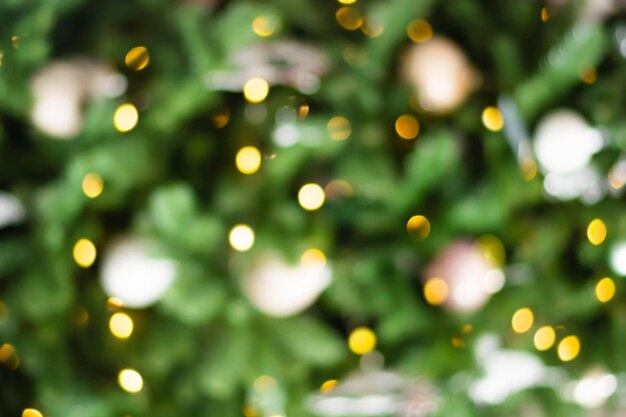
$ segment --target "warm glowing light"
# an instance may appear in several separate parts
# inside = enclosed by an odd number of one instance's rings
[[[323,383],[320,388],[320,392],[322,393],[326,393],[330,391],[337,385],[338,381],[333,379],[332,380],[328,380]]]
[[[350,350],[354,353],[359,355],[363,355],[368,353],[375,349],[377,342],[377,338],[374,332],[370,329],[366,327],[358,327],[351,332],[348,339],[348,343]]]
[[[256,147],[252,146],[246,146],[239,150],[236,156],[235,160],[237,168],[241,173],[249,175],[254,173],[258,171],[261,165],[261,153]]]
[[[550,326],[544,326],[537,330],[534,336],[534,344],[536,349],[540,351],[545,351],[549,349],[554,345],[556,338],[556,334],[554,329]]]
[[[25,408],[22,413],[22,417],[43,417],[43,415],[39,410],[32,408]]]
[[[379,21],[375,19],[366,18],[363,23],[361,27],[362,32],[370,38],[374,38],[378,37],[383,34],[384,30],[384,25]]]
[[[143,46],[133,47],[126,55],[125,60],[126,65],[130,68],[136,71],[139,71],[145,68],[149,63],[150,57],[147,48]]]
[[[347,6],[345,7],[341,7],[336,13],[336,19],[340,26],[347,30],[356,30],[360,28],[363,23],[363,18],[360,12],[356,8]]]
[[[102,193],[103,189],[103,180],[98,174],[94,173],[89,173],[83,178],[82,185],[82,189],[85,195],[90,198],[96,198]]]
[[[495,107],[488,107],[483,110],[482,116],[482,121],[484,125],[488,130],[496,132],[501,130],[504,126],[504,119],[501,112]]]
[[[517,333],[521,334],[526,332],[530,330],[534,322],[534,315],[532,311],[528,308],[521,308],[515,312],[512,318],[511,322],[513,330]]]
[[[109,328],[111,332],[115,337],[123,339],[130,337],[133,331],[134,325],[131,317],[124,313],[120,312],[112,315],[109,322]]]
[[[594,219],[589,223],[587,230],[587,236],[590,243],[597,246],[603,243],[606,238],[607,234],[607,229],[605,223],[600,219]]]
[[[416,215],[411,217],[407,223],[407,231],[410,236],[419,238],[420,239],[425,239],[429,236],[431,228],[430,223],[426,217],[422,215]]]
[[[580,78],[584,83],[588,84],[592,84],[596,82],[597,78],[597,72],[595,68],[590,68],[579,73]]]
[[[259,103],[265,100],[268,95],[269,91],[269,86],[268,82],[261,78],[252,78],[245,83],[243,91],[244,96],[249,102],[254,103]]]
[[[318,249],[307,249],[301,256],[300,261],[301,265],[305,266],[324,267],[326,263],[326,257],[323,252]]]
[[[347,139],[351,133],[351,125],[348,119],[344,117],[338,116],[330,119],[327,125],[327,129],[329,134],[333,140],[340,141]]]
[[[229,234],[229,242],[232,247],[236,250],[242,252],[248,251],[253,245],[255,240],[254,230],[250,226],[243,224],[239,224],[232,228]]]
[[[566,336],[559,344],[558,347],[558,355],[560,359],[564,362],[568,362],[576,358],[580,351],[580,342],[577,336]]]
[[[133,104],[127,103],[118,107],[114,114],[114,125],[117,130],[121,132],[127,132],[133,129],[137,124],[139,118],[137,109]]]
[[[84,268],[88,268],[95,262],[96,256],[96,248],[94,244],[88,239],[83,238],[78,240],[74,246],[73,251],[73,256],[76,263],[80,266]]]
[[[132,369],[124,369],[119,372],[118,377],[118,382],[121,388],[130,393],[137,393],[142,390],[143,386],[143,378],[136,370]]]
[[[212,120],[215,127],[215,128],[220,129],[226,126],[228,123],[230,119],[230,113],[229,109],[224,107],[225,108],[220,109],[212,115]]]
[[[611,300],[615,295],[616,291],[616,287],[614,282],[610,277],[605,277],[598,282],[595,288],[596,297],[600,302],[605,303]]]
[[[8,361],[16,354],[16,350],[13,345],[6,343],[0,347],[0,363],[4,363]]]
[[[397,133],[401,138],[409,140],[409,139],[413,139],[418,135],[419,131],[419,124],[416,118],[412,116],[408,115],[402,115],[396,120],[395,125],[395,129]]]
[[[541,12],[541,19],[544,23],[550,20],[550,16],[547,7],[542,7]]]
[[[531,181],[536,177],[538,170],[537,163],[536,165],[535,161],[529,158],[523,158],[520,162],[520,166],[523,178],[527,181]]]
[[[434,305],[441,305],[448,299],[449,291],[448,285],[443,279],[438,277],[434,277],[429,279],[425,284],[423,290],[425,299],[429,304]]]
[[[252,24],[252,28],[255,34],[262,37],[269,37],[274,33],[275,29],[275,25],[271,18],[263,16],[258,16],[253,20]]]
[[[357,2],[357,0],[338,0],[338,2],[342,4],[347,5],[353,4]]]
[[[310,109],[308,104],[301,104],[298,108],[298,116],[300,120],[302,120],[306,118],[308,116]]]
[[[319,209],[323,204],[325,200],[325,195],[324,191],[320,185],[312,183],[308,183],[301,187],[298,194],[298,199],[299,203],[303,208],[307,210],[312,211]]]
[[[341,179],[337,179],[329,182],[325,188],[325,194],[329,200],[334,200],[351,197],[355,194],[352,186],[346,181]]]
[[[502,242],[497,236],[493,235],[483,235],[478,238],[476,242],[479,248],[484,255],[486,259],[496,266],[502,266],[505,262],[505,250],[504,246]]]
[[[431,39],[433,35],[432,27],[428,21],[422,19],[418,19],[410,22],[407,28],[407,35],[413,42],[418,43],[422,43],[427,41]]]

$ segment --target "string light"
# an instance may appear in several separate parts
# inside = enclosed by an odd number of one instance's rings
[[[616,287],[614,282],[610,277],[605,277],[598,282],[595,288],[595,294],[597,299],[602,303],[606,303],[610,301],[615,295],[616,291]]]
[[[253,245],[255,240],[254,230],[250,226],[243,224],[238,224],[232,228],[229,234],[229,242],[232,247],[236,250],[242,252],[248,251]]]
[[[549,349],[554,345],[556,338],[556,334],[554,329],[550,326],[545,326],[538,329],[535,334],[533,339],[534,343],[536,349],[540,351],[545,351]]]
[[[513,330],[517,333],[521,334],[526,332],[530,330],[534,322],[534,315],[532,311],[528,308],[519,308],[514,314],[511,322]]]
[[[244,96],[249,102],[254,103],[259,103],[265,100],[268,95],[269,91],[269,85],[267,81],[261,78],[256,77],[250,79],[245,83],[243,91]]]
[[[298,194],[298,199],[299,203],[305,210],[312,211],[319,209],[323,204],[325,200],[325,195],[324,191],[320,185],[313,183],[309,183],[302,186]]]
[[[415,215],[410,218],[406,225],[408,234],[413,237],[421,239],[425,239],[429,236],[431,228],[430,223],[426,217],[422,215]]]
[[[338,381],[333,379],[325,381],[321,386],[320,389],[321,394],[322,393],[326,393],[330,391],[337,385]]]
[[[43,415],[39,410],[32,408],[25,408],[22,413],[22,417],[43,417]]]
[[[97,253],[95,245],[89,239],[83,238],[78,240],[74,246],[73,251],[73,256],[76,263],[83,268],[87,268],[91,266],[95,261]]]
[[[560,359],[564,362],[572,361],[574,359],[579,355],[580,349],[580,342],[577,336],[566,336],[559,344],[558,347],[558,355]]]
[[[422,43],[427,41],[431,39],[433,35],[432,27],[428,21],[421,19],[417,19],[410,22],[407,27],[407,35],[413,42],[418,43]]]
[[[354,353],[359,355],[363,355],[368,353],[372,351],[376,347],[377,341],[375,333],[370,329],[366,327],[358,327],[349,334],[348,343],[350,350]]]
[[[327,129],[329,134],[333,140],[339,141],[346,140],[351,134],[351,124],[347,118],[340,116],[335,117],[331,118],[327,124]]]
[[[122,133],[127,132],[131,130],[137,125],[139,117],[138,116],[138,112],[136,108],[133,104],[127,103],[118,107],[114,114],[114,125],[117,130]]]
[[[597,246],[603,243],[606,238],[607,234],[607,229],[605,223],[600,219],[594,219],[589,223],[587,230],[587,236],[589,241],[592,245]]]
[[[498,108],[494,107],[488,107],[483,110],[482,116],[482,120],[483,124],[487,129],[491,131],[496,132],[500,131],[504,126],[504,119],[502,114]]]
[[[138,46],[133,48],[126,54],[125,61],[126,65],[130,68],[136,71],[139,71],[145,68],[149,64],[150,58],[147,48],[143,46]]]
[[[398,135],[402,138],[407,140],[414,139],[418,135],[419,131],[419,124],[416,118],[410,115],[402,115],[396,120],[395,125],[395,129]]]
[[[261,165],[261,153],[256,147],[252,146],[246,146],[239,150],[236,156],[235,160],[237,168],[241,173],[249,175],[253,174],[258,171]]]
[[[338,0],[338,2],[345,5],[349,5],[353,4],[357,2],[357,0]]]
[[[434,305],[440,305],[444,303],[448,299],[449,291],[448,284],[441,278],[439,277],[429,278],[425,284],[423,290],[425,299],[429,304]]]
[[[130,393],[137,393],[141,391],[143,387],[143,379],[140,373],[133,369],[128,368],[120,371],[118,375],[118,382],[121,388],[126,391]]]
[[[133,320],[126,313],[119,312],[112,315],[109,321],[109,328],[112,334],[116,337],[121,339],[125,339],[131,336],[134,328]]]
[[[273,24],[272,19],[265,16],[257,16],[252,23],[252,28],[255,34],[261,37],[269,37],[274,33],[275,29],[275,24]]]
[[[92,198],[96,198],[102,193],[103,189],[103,181],[101,177],[97,174],[92,172],[85,175],[82,181],[82,188],[83,192],[87,197]]]
[[[14,370],[19,367],[20,360],[16,350],[14,346],[8,343],[4,343],[0,348],[0,363],[1,363],[10,369]]]
[[[352,7],[345,6],[340,8],[336,13],[336,19],[340,26],[347,30],[356,30],[360,28],[363,23],[363,18],[360,12],[356,8]]]

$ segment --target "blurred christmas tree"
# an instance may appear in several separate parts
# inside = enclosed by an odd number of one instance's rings
[[[624,416],[626,407],[626,306],[622,296],[626,271],[626,223],[623,201],[626,178],[626,69],[626,18],[621,0],[444,0],[269,0],[265,1],[173,0],[2,0],[0,8],[0,416],[54,417],[287,416]]]

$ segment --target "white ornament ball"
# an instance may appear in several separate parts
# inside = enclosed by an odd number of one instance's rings
[[[135,238],[125,238],[114,243],[104,255],[101,276],[101,285],[108,296],[118,298],[127,306],[133,308],[142,308],[150,306],[162,298],[174,281],[176,274],[176,263],[171,259],[155,257],[151,255],[150,245],[146,242]]]
[[[465,101],[477,85],[479,78],[469,62],[465,54],[456,43],[442,37],[435,37],[424,43],[411,46],[404,57],[402,68],[403,77],[417,89],[419,103],[425,110],[435,112],[449,112]]]
[[[270,316],[279,317],[291,316],[301,312],[313,304],[331,281],[332,270],[322,259],[315,261],[302,261],[297,265],[289,265],[275,255],[267,255],[257,262],[244,278],[242,284],[243,291],[254,306],[262,312]]]
[[[539,123],[535,134],[534,147],[535,153],[544,172],[562,174],[570,174],[584,169],[589,163],[593,155],[603,147],[603,139],[601,133],[589,125],[582,116],[571,110],[561,109],[552,112],[544,117]]]

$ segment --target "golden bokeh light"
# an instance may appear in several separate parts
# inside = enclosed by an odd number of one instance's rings
[[[431,39],[433,35],[433,31],[432,27],[428,21],[421,19],[418,19],[411,21],[407,27],[407,35],[413,42],[418,43],[422,43],[427,41]]]
[[[237,168],[241,173],[249,175],[256,173],[259,169],[261,165],[261,153],[256,147],[252,146],[246,146],[239,150],[236,156],[235,160]]]
[[[133,48],[126,54],[125,58],[125,62],[128,67],[136,71],[139,71],[145,68],[149,63],[150,58],[149,53],[146,47],[142,46],[138,46]]]
[[[446,302],[447,298],[448,300],[449,290],[448,285],[445,280],[439,277],[435,277],[428,279],[423,288],[424,296],[427,302],[432,305],[440,305]]]
[[[331,181],[326,185],[325,190],[326,197],[330,200],[336,200],[344,198],[353,197],[354,193],[353,187],[346,181],[341,179],[337,179]]]
[[[353,4],[357,2],[357,0],[338,0],[338,2],[345,5],[349,5]]]
[[[114,114],[114,125],[117,130],[122,133],[127,132],[131,130],[137,125],[139,118],[138,112],[135,106],[129,103],[125,103],[117,108]]]
[[[120,371],[118,375],[118,382],[121,388],[126,391],[130,393],[137,393],[141,391],[143,387],[143,379],[140,373],[133,369],[128,368]]]
[[[361,326],[354,329],[350,334],[348,340],[348,345],[351,351],[356,354],[361,355],[367,354],[375,349],[377,342],[377,338],[374,332],[370,329],[366,327]]]
[[[254,230],[250,226],[243,224],[238,224],[232,228],[229,234],[229,242],[232,247],[236,250],[242,252],[248,251],[253,245],[255,240]]]
[[[226,126],[228,123],[230,119],[230,112],[228,108],[224,107],[216,111],[211,117],[213,124],[215,128],[220,129]]]
[[[9,361],[12,357],[16,355],[16,350],[14,346],[8,343],[4,343],[0,348],[0,363],[4,363]]]
[[[318,249],[313,248],[305,251],[301,256],[300,261],[301,265],[306,266],[321,267],[325,266],[326,262],[326,256],[322,251]]]
[[[85,175],[82,181],[82,188],[83,192],[87,197],[91,198],[95,198],[99,196],[102,192],[104,187],[102,178],[97,174],[92,172]]]
[[[256,77],[248,80],[245,84],[243,90],[244,97],[251,103],[259,103],[265,100],[268,95],[269,91],[269,85],[267,81],[261,78]]]
[[[320,389],[321,394],[322,393],[326,393],[332,390],[338,383],[338,381],[333,379],[325,381],[321,386]]]
[[[549,349],[554,345],[556,338],[556,334],[554,329],[550,326],[543,326],[536,331],[533,339],[535,348],[540,351],[545,351]]]
[[[298,108],[298,116],[300,120],[301,120],[305,119],[308,115],[310,110],[310,108],[308,104],[304,103],[305,104],[301,104]]]
[[[596,82],[597,78],[597,72],[595,68],[592,68],[581,71],[579,74],[580,78],[584,83],[588,84],[592,84]]]
[[[81,238],[75,243],[73,250],[73,257],[76,263],[80,266],[84,268],[88,268],[95,262],[97,254],[96,248],[94,244],[90,240],[85,238]]]
[[[327,124],[327,129],[329,134],[333,140],[339,141],[346,140],[351,134],[352,129],[351,124],[347,118],[340,116],[332,117]]]
[[[39,410],[32,408],[25,408],[22,413],[22,417],[43,417],[43,415]]]
[[[538,170],[537,163],[536,165],[535,161],[529,158],[523,158],[520,162],[520,168],[522,173],[522,177],[527,181],[531,181],[536,177]]]
[[[570,335],[566,337],[559,343],[558,348],[558,355],[560,359],[564,362],[572,361],[574,359],[579,355],[580,349],[580,342],[577,336]]]
[[[602,303],[609,302],[615,295],[616,291],[616,287],[614,282],[610,277],[605,277],[596,284],[595,291],[596,298]]]
[[[497,236],[493,235],[483,235],[478,238],[476,242],[479,248],[487,260],[494,265],[499,266],[504,265],[505,261],[505,250],[504,246],[502,242]]]
[[[548,11],[547,7],[542,7],[540,16],[542,21],[544,23],[549,21],[550,19],[549,11]]]
[[[420,127],[418,122],[416,118],[410,115],[403,115],[398,117],[395,123],[395,129],[398,135],[402,138],[407,140],[414,139],[418,135]]]
[[[257,16],[252,23],[252,28],[255,34],[261,37],[267,37],[272,36],[276,29],[276,25],[272,18],[264,16]]]
[[[298,193],[298,199],[299,203],[305,210],[312,211],[319,209],[323,204],[325,200],[325,195],[324,191],[320,185],[313,183],[308,183],[301,187]]]
[[[431,229],[430,223],[426,217],[422,215],[415,215],[410,218],[406,226],[408,234],[413,237],[421,239],[425,239],[429,236]]]
[[[359,10],[354,7],[344,6],[339,9],[336,13],[336,19],[340,26],[347,30],[356,30],[360,28],[363,23],[364,19]]]
[[[501,130],[504,126],[504,119],[502,114],[498,108],[490,106],[490,107],[485,108],[482,114],[482,122],[485,127],[490,131],[497,132]]]
[[[532,311],[528,308],[519,308],[513,315],[511,322],[512,327],[515,332],[521,334],[526,332],[530,330],[534,323],[534,315]]]
[[[605,241],[607,234],[607,229],[605,223],[600,219],[594,219],[589,223],[587,230],[587,236],[589,241],[592,245],[597,246],[601,244]]]
[[[112,334],[116,337],[121,339],[125,339],[131,336],[134,326],[132,318],[125,313],[119,312],[112,315],[109,321],[109,328]]]

